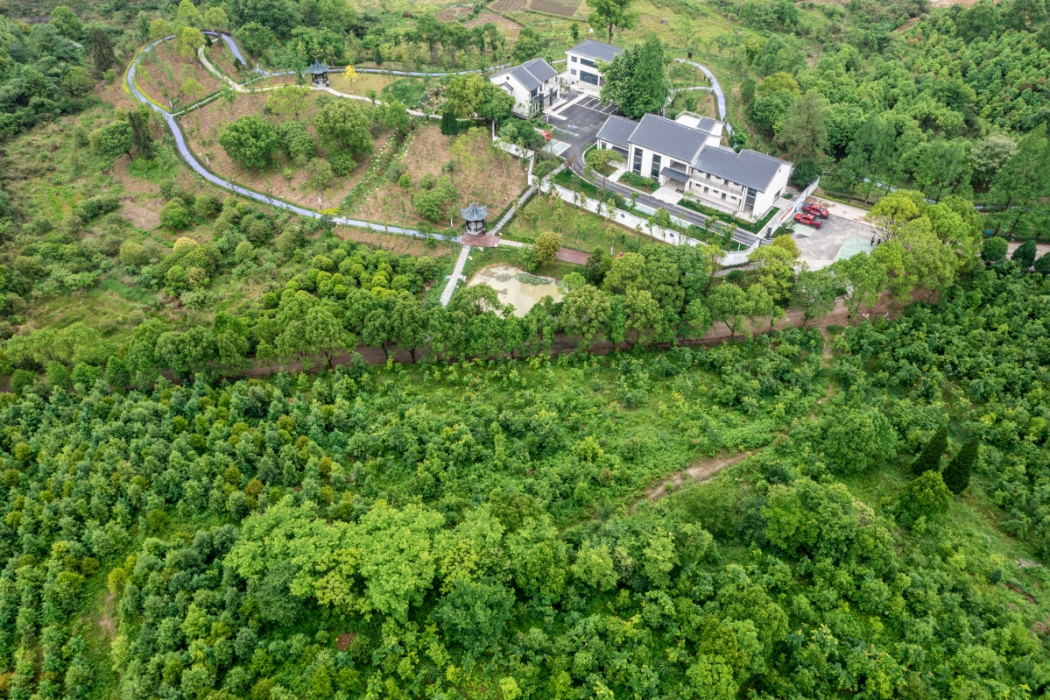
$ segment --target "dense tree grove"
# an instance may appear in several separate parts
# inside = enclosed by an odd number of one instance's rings
[[[90,95],[95,83],[91,70],[99,77],[113,66],[115,59],[109,33],[120,31],[98,25],[90,27],[90,42],[83,44],[85,29],[78,17],[65,6],[56,9],[53,21],[31,25],[0,15],[0,140],[40,124],[80,111],[91,99]]]
[[[0,525],[2,640],[11,696],[92,696],[113,664],[123,696],[271,697],[458,696],[521,697],[588,697],[597,693],[646,697],[836,697],[844,691],[872,697],[1035,697],[1050,684],[1048,653],[1003,578],[1005,564],[983,539],[961,539],[943,518],[955,500],[936,469],[911,482],[911,462],[939,425],[951,420],[950,453],[980,441],[975,479],[1002,507],[1001,524],[1045,550],[1045,505],[1037,500],[1046,438],[1046,281],[1007,266],[952,287],[937,307],[914,307],[897,322],[864,323],[840,334],[828,365],[820,332],[796,330],[712,349],[550,363],[542,359],[371,370],[357,361],[316,377],[298,374],[212,387],[203,376],[182,387],[160,379],[151,389],[127,391],[138,345],[116,354],[104,375],[80,373],[68,387],[52,376],[0,397],[5,518]],[[630,510],[617,505],[673,466],[718,452],[760,450],[733,475]],[[109,662],[96,658],[91,632],[69,626],[70,615],[97,597],[111,591],[116,625]],[[838,474],[884,475],[898,495],[868,503],[836,479]],[[216,318],[217,334],[235,332],[236,320]]]
[[[21,0],[0,1],[0,137],[7,138],[0,212],[0,694],[12,700],[459,700],[670,700],[879,699],[1024,700],[1050,695],[1050,259],[1031,239],[1011,251],[1005,235],[1033,238],[1045,229],[1048,197],[1050,20],[1045,0],[984,1],[935,11],[919,0],[814,5],[780,0],[713,1],[749,31],[694,39],[718,60],[762,147],[793,158],[799,182],[815,178],[867,204],[880,246],[812,271],[789,235],[753,250],[747,269],[718,272],[715,246],[669,246],[622,234],[560,280],[561,300],[545,297],[521,317],[490,285],[459,286],[446,306],[437,302],[456,258],[436,240],[385,239],[379,230],[349,232],[326,214],[307,219],[224,194],[187,174],[145,109],[107,109],[99,97],[138,45],[171,35],[185,61],[209,41],[201,29],[232,30],[254,63],[301,71],[314,60],[457,69],[550,55],[559,46],[581,26],[547,17],[508,42],[480,3],[436,16],[427,7],[367,6],[345,0],[251,0],[90,3],[26,14]],[[318,192],[415,128],[404,103],[440,111],[453,160],[433,173],[410,172],[403,159],[376,161],[360,182],[388,181],[422,219],[443,227],[460,198],[456,177],[488,143],[491,119],[504,139],[530,149],[545,145],[533,122],[509,119],[510,96],[475,73],[405,82],[378,101],[318,100],[301,84],[268,91],[265,111],[240,112],[207,143],[247,169],[302,168]],[[606,92],[631,117],[662,109],[670,91],[664,63],[680,49],[651,35],[606,66]],[[653,19],[629,0],[592,0],[586,12],[596,38],[614,39]],[[549,273],[567,237],[538,226],[532,246],[481,253]],[[655,0],[673,35],[686,15],[713,12],[697,0]],[[186,98],[203,98],[203,83],[180,80]],[[607,150],[586,161],[607,174]],[[569,209],[549,199],[555,222]]]
[[[849,9],[827,6],[805,13],[789,2],[725,3],[724,11],[762,33],[760,37],[719,36],[707,51],[730,54],[744,76],[740,90],[749,117],[761,136],[798,164],[794,179],[803,184],[825,171],[825,184],[850,198],[872,201],[885,193],[885,186],[909,185],[935,201],[951,194],[976,198],[988,206],[989,223],[999,232],[1031,237],[1043,231],[1049,167],[1044,130],[1050,114],[1050,95],[1045,84],[1050,57],[1050,15],[1043,0],[1020,0],[998,3],[983,0],[970,7],[955,3],[949,10],[931,12],[919,2],[854,2]]]

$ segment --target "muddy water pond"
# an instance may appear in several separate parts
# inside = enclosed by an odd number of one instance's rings
[[[545,296],[551,296],[555,302],[562,298],[562,292],[556,281],[551,278],[533,275],[513,266],[499,264],[483,268],[472,277],[467,286],[473,286],[479,284],[487,284],[495,290],[502,304],[513,304],[515,316],[522,317]]]

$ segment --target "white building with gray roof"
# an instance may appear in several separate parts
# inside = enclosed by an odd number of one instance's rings
[[[623,53],[624,49],[608,44],[588,39],[567,50],[566,69],[562,76],[565,83],[593,91],[598,91],[604,83],[598,68],[599,63],[610,63],[617,56]]]
[[[513,110],[514,114],[523,118],[528,118],[549,108],[558,98],[559,91],[558,74],[543,58],[537,58],[499,72],[490,77],[490,81],[505,90],[514,97],[515,103]]]
[[[723,123],[710,118],[683,112],[675,121],[653,114],[647,114],[638,122],[617,116],[610,116],[597,135],[598,148],[612,148],[624,157],[627,169],[637,175],[655,180],[661,187],[671,185],[684,195],[691,195],[706,205],[736,214],[745,219],[754,220],[762,218],[785,191],[793,167],[791,163],[751,150],[736,151],[721,145]]]

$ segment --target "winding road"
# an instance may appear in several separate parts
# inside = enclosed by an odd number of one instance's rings
[[[704,73],[707,78],[711,81],[711,90],[715,93],[718,109],[719,119],[724,123],[728,134],[732,136],[733,130],[728,120],[726,101],[724,93],[718,81],[712,72],[706,67],[690,60],[679,58],[674,61],[694,67]]]
[[[135,83],[135,74],[142,57],[162,42],[175,38],[171,36],[155,40],[138,53],[127,71],[125,84],[130,94],[137,100],[160,114],[172,131],[178,153],[195,172],[211,183],[253,200],[306,217],[324,220],[327,216],[319,212],[294,205],[241,186],[217,176],[200,163],[188,147],[184,136],[174,115],[150,100],[142,94]],[[439,234],[427,234],[417,230],[403,227],[375,224],[371,222],[343,217],[330,217],[337,224],[356,227],[381,232],[391,233],[423,239],[430,237],[452,242],[459,242],[459,237],[444,236]],[[235,46],[230,38],[223,35],[229,45]]]
[[[136,54],[126,73],[125,84],[127,91],[134,99],[155,111],[165,120],[173,135],[177,151],[193,171],[212,184],[253,200],[306,217],[322,220],[329,219],[337,224],[422,239],[433,238],[449,242],[461,243],[460,237],[428,233],[405,227],[386,225],[345,217],[330,217],[317,211],[298,206],[244,187],[216,175],[199,162],[189,147],[174,114],[151,100],[138,89],[135,78],[141,59],[163,41],[174,39],[173,35],[153,41]],[[474,73],[481,70],[469,70],[454,72],[422,72],[359,68],[356,72],[415,77],[433,77]],[[717,100],[719,113],[723,121],[726,116],[725,96],[716,78],[706,67],[691,61],[674,59],[701,70],[710,80]],[[447,305],[447,299],[454,290],[470,247],[465,245],[455,270],[442,297],[442,303]],[[221,38],[236,58],[244,65],[248,64],[236,42],[228,34],[212,31],[204,31],[207,35]],[[250,91],[216,70],[202,53],[201,58],[208,68],[241,93]],[[698,224],[705,218],[690,211],[681,210],[673,213]],[[253,70],[266,78],[293,74],[293,71],[269,72],[256,66]],[[329,88],[316,88],[344,97],[363,99],[337,92]],[[178,115],[199,108],[199,102]],[[609,189],[618,190],[617,183],[609,183]],[[746,234],[740,238],[747,238],[748,234],[738,229],[734,234]],[[346,68],[331,68],[332,72],[343,72]],[[726,121],[726,128],[732,133],[730,125]],[[507,65],[492,67],[499,70]]]

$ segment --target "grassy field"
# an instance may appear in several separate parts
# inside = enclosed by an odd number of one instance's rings
[[[611,248],[615,251],[635,248],[639,242],[652,240],[649,236],[618,225],[583,209],[575,207],[554,196],[537,194],[503,231],[502,235],[508,239],[530,243],[542,232],[551,231],[562,234],[563,246],[590,253],[597,247],[607,251]]]

